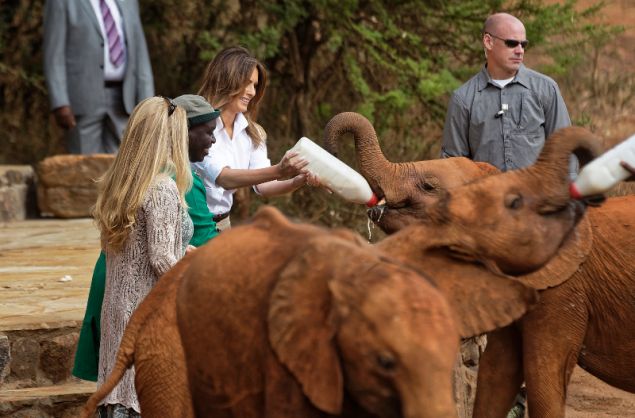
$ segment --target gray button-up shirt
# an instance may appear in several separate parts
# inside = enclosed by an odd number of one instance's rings
[[[548,77],[521,65],[514,79],[503,88],[494,83],[485,67],[476,75],[454,92],[450,100],[444,130],[441,157],[463,156],[479,161],[489,162],[503,171],[525,167],[535,162],[544,144],[545,138],[558,129],[571,125],[567,109],[556,82]],[[576,173],[577,163],[574,161],[570,168],[571,173]]]

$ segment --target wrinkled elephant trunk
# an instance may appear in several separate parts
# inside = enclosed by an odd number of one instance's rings
[[[540,180],[541,187],[545,188],[545,195],[554,197],[558,202],[563,203],[569,200],[569,161],[572,154],[578,158],[581,167],[586,164],[602,152],[602,146],[599,138],[586,129],[579,127],[568,127],[559,130],[549,137],[536,163],[526,170]]]
[[[375,130],[370,121],[363,116],[353,112],[343,112],[333,117],[328,123],[325,128],[323,140],[325,148],[334,155],[337,156],[338,152],[338,141],[341,136],[348,133],[352,134],[354,138],[355,144],[357,164],[360,172],[366,179],[375,193],[380,196],[382,196],[381,178],[385,178],[393,164],[386,159],[381,150]]]

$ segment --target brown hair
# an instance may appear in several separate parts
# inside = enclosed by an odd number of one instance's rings
[[[244,88],[249,82],[254,69],[257,69],[259,79],[255,95],[251,100],[248,106],[248,110],[244,114],[248,122],[247,132],[251,138],[255,148],[265,141],[265,136],[256,126],[255,122],[257,118],[259,103],[265,92],[267,81],[266,71],[264,67],[246,48],[236,46],[224,49],[217,54],[207,67],[202,85],[198,93],[205,98],[215,108],[221,109],[243,92]]]

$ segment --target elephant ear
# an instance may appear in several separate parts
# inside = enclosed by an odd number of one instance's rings
[[[581,220],[573,231],[569,235],[556,254],[541,268],[533,273],[516,277],[519,281],[535,289],[540,290],[560,285],[567,280],[578,270],[580,266],[587,258],[591,250],[593,239],[593,234],[590,220],[587,213]]]
[[[510,277],[491,271],[483,265],[466,261],[458,260],[445,249],[432,249],[427,251],[425,265],[425,270],[429,278],[444,295],[453,308],[462,338],[467,338],[503,327],[511,323],[526,313],[528,309],[538,301],[538,295],[535,290]]]
[[[252,218],[251,223],[252,224],[263,229],[268,229],[288,227],[292,225],[290,221],[276,208],[272,206],[265,205],[259,208]]]
[[[316,240],[308,243],[307,248],[301,250],[301,255],[291,259],[282,272],[271,294],[268,316],[268,334],[270,343],[279,360],[284,364],[301,385],[303,392],[317,408],[334,416],[341,412],[343,397],[343,376],[334,339],[336,331],[335,319],[331,307],[331,295],[326,281],[335,274],[333,259],[338,257],[325,241]],[[321,263],[320,260],[329,260],[329,263]]]

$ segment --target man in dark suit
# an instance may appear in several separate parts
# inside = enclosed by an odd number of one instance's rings
[[[137,103],[145,98],[155,95],[150,61],[139,13],[137,0],[47,0],[44,15],[44,70],[49,93],[51,107],[58,125],[66,131],[69,151],[76,154],[112,153],[117,151],[129,115]]]

